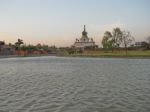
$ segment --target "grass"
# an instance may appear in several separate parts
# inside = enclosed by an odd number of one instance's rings
[[[84,53],[80,54],[73,54],[68,56],[72,56],[87,57],[144,57],[142,58],[146,57],[144,58],[150,58],[150,51],[144,51],[138,50],[136,51],[129,51],[128,50],[127,55],[125,51],[115,51],[113,52],[109,51],[111,52],[101,51],[85,51]]]

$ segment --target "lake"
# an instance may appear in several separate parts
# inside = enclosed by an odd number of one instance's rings
[[[49,56],[45,57],[38,57],[16,58],[12,58],[0,59],[0,112],[150,112],[150,59],[132,59],[98,58],[88,58],[58,57]]]

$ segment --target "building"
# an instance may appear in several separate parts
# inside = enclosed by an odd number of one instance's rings
[[[94,41],[93,38],[89,38],[87,34],[89,33],[86,32],[86,28],[84,24],[84,31],[82,33],[82,37],[80,39],[76,39],[75,43],[74,43],[73,47],[78,48],[82,48],[83,49],[87,47],[92,47],[96,46]]]
[[[14,54],[14,49],[8,45],[6,45],[4,41],[0,41],[0,55],[10,55]]]
[[[137,47],[141,47],[143,43],[144,42],[135,42],[135,46]]]
[[[135,42],[135,47],[144,47],[149,46],[147,42],[145,41],[141,41],[143,42]]]
[[[5,44],[5,42],[4,41],[0,41],[0,50]]]

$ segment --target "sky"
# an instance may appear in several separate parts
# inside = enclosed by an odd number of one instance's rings
[[[101,46],[101,41],[105,31],[112,31],[112,28],[119,27],[123,30],[130,31],[135,38],[136,41],[140,41],[145,40],[146,37],[150,36],[150,0],[0,0],[0,41],[5,40],[6,43],[12,43],[16,42],[18,38],[23,39],[26,44],[37,44],[37,43],[60,46],[71,46],[74,42],[76,38],[80,38],[83,30],[83,26],[85,23],[88,35],[91,39],[91,37],[95,40],[97,45]]]

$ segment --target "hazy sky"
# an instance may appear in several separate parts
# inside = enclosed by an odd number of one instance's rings
[[[84,23],[87,27],[87,29],[89,37],[93,37],[96,42],[99,46],[103,35],[106,30],[111,30],[115,27],[120,27],[124,30],[128,30],[132,32],[132,36],[133,35],[137,41],[143,40],[150,35],[150,0],[0,0],[0,40],[4,40],[8,43],[11,42],[15,42],[19,38],[24,39],[25,43],[29,44],[44,43],[49,45],[64,46],[69,46],[75,42],[75,38],[80,38]]]

